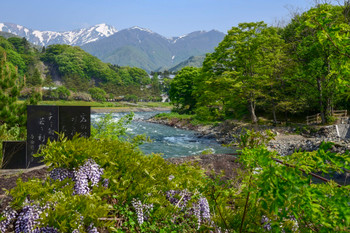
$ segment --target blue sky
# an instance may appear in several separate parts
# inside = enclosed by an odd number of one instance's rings
[[[32,29],[42,30],[63,31],[76,29],[90,26],[101,23],[105,23],[114,26],[119,30],[135,26],[147,28],[166,37],[179,36],[198,30],[207,30],[215,29],[226,33],[232,26],[236,26],[241,22],[264,21],[271,25],[280,20],[290,20],[290,9],[304,11],[310,8],[314,4],[314,0],[198,0],[0,0],[0,22],[9,22],[19,24]]]

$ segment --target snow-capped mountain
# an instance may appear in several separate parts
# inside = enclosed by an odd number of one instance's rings
[[[110,36],[117,32],[117,29],[112,26],[105,24],[100,24],[86,28],[69,31],[62,32],[46,31],[33,30],[20,25],[15,24],[11,23],[0,23],[0,31],[7,32],[17,35],[21,37],[25,37],[28,41],[34,44],[39,45],[46,46],[52,44],[66,44],[70,45],[79,46],[105,38]]]
[[[212,52],[219,43],[224,38],[225,34],[216,30],[206,31],[197,31],[178,37],[167,38],[159,34],[148,29],[136,26],[118,31],[113,27],[105,24],[100,24],[87,28],[79,29],[71,31],[60,32],[32,30],[23,26],[11,23],[0,23],[0,31],[14,34],[21,37],[25,37],[28,41],[36,45],[46,46],[53,44],[66,44],[75,46],[79,46],[86,51],[102,60],[102,61],[123,66],[139,67],[149,71],[155,71],[164,69],[168,69],[184,61],[193,56],[200,56]]]
[[[132,27],[130,28],[121,30],[109,37],[93,42],[85,44],[81,48],[105,62],[116,64],[123,66],[133,66],[142,68],[148,71],[156,71],[165,68],[170,68],[187,59],[192,56],[205,55],[206,53],[213,52],[215,47],[221,42],[225,35],[225,34],[216,30],[206,31],[196,31],[179,37],[167,38],[148,29],[137,27]]]

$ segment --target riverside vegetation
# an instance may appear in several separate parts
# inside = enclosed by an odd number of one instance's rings
[[[335,6],[328,4],[320,4],[301,14],[295,14],[290,23],[282,27],[267,26],[264,22],[248,23],[242,23],[231,29],[213,53],[207,54],[202,68],[185,67],[176,75],[170,85],[169,96],[177,112],[189,114],[195,114],[196,119],[204,121],[212,121],[230,119],[243,119],[258,123],[258,116],[271,119],[275,125],[283,121],[288,121],[288,118],[299,119],[308,115],[320,113],[323,125],[334,120],[331,115],[333,109],[348,109],[350,57],[348,35],[350,31],[349,20],[350,5],[349,1],[345,1],[344,5]]]
[[[243,166],[242,174],[234,180],[223,179],[220,175],[207,176],[202,169],[192,164],[173,165],[156,154],[144,155],[137,147],[146,138],[142,136],[128,137],[122,123],[109,122],[108,117],[104,123],[93,130],[91,139],[75,137],[67,141],[62,134],[60,140],[48,143],[37,156],[41,155],[51,174],[45,180],[33,179],[26,182],[18,180],[17,187],[7,192],[13,198],[8,208],[0,216],[0,231],[12,230],[19,232],[216,232],[350,232],[349,186],[341,186],[332,181],[325,183],[313,183],[310,172],[327,174],[342,173],[350,168],[350,153],[340,154],[330,151],[332,143],[323,143],[317,151],[307,152],[296,152],[289,156],[279,156],[276,152],[267,150],[265,143],[274,136],[270,132],[262,133],[249,131],[239,137],[240,154],[239,159]],[[349,31],[347,20],[349,3],[340,7],[324,4],[316,7],[298,17],[284,30],[280,31],[260,23],[242,24],[232,29],[214,53],[207,56],[202,69],[186,68],[179,73],[179,77],[189,71],[194,79],[174,78],[180,88],[170,91],[178,112],[195,112],[199,118],[210,121],[236,116],[248,111],[252,121],[256,123],[255,106],[263,107],[293,113],[298,109],[319,110],[323,115],[323,121],[327,123],[329,108],[342,106],[346,92],[348,60],[348,40],[344,39]],[[17,138],[17,128],[24,127],[22,114],[17,118],[4,117],[13,114],[9,108],[18,95],[17,91],[11,91],[10,86],[2,85],[2,101],[4,113],[0,113],[3,133]],[[1,80],[10,77],[14,80],[20,80],[13,67],[3,58]],[[282,53],[285,47],[280,44],[291,40],[295,46],[286,51],[297,53],[290,57]],[[287,33],[289,40],[279,38],[280,34]],[[192,84],[195,91],[189,91],[186,87]],[[130,116],[122,120],[125,124],[130,120]],[[304,89],[306,83],[310,84],[309,89]],[[277,164],[276,159],[287,165]]]
[[[239,160],[244,166],[241,175],[233,180],[222,179],[220,175],[208,177],[202,169],[192,164],[172,165],[156,154],[145,155],[136,147],[146,138],[142,136],[132,137],[125,137],[126,129],[122,126],[133,117],[127,116],[118,123],[112,123],[108,117],[93,130],[91,139],[75,137],[71,140],[66,140],[62,134],[59,141],[49,142],[37,156],[42,156],[51,174],[45,180],[33,179],[26,182],[18,180],[17,187],[7,193],[13,197],[9,207],[1,214],[0,231],[4,232],[13,224],[15,232],[205,232],[209,231],[218,232],[312,232],[348,232],[350,229],[349,186],[339,186],[333,182],[319,184],[312,182],[310,172],[343,172],[344,168],[349,170],[350,154],[337,154],[329,151],[331,144],[324,143],[318,151],[310,152],[297,152],[287,157],[282,157],[266,149],[266,143],[273,135],[269,133],[258,133],[250,131],[240,137],[241,154]],[[290,166],[276,163],[277,158]],[[105,134],[106,130],[115,134]]]

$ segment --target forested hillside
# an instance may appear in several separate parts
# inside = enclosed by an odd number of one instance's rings
[[[171,84],[170,97],[178,112],[185,113],[196,113],[198,117],[207,120],[234,118],[246,118],[256,123],[259,116],[269,117],[275,122],[287,120],[289,116],[304,116],[320,112],[322,123],[332,122],[331,112],[336,109],[350,109],[348,105],[350,77],[350,44],[348,39],[350,31],[350,8],[348,3],[343,6],[335,6],[327,4],[321,4],[300,15],[296,15],[289,24],[282,28],[267,26],[264,22],[248,23],[242,23],[228,31],[226,36],[213,53],[207,54],[202,67],[194,72],[193,68],[184,68],[175,78]]]
[[[93,96],[94,90],[101,93],[99,100],[127,95],[134,95],[134,98],[145,100],[159,98],[160,91],[155,91],[151,88],[145,86],[151,84],[151,79],[147,72],[139,68],[133,67],[122,67],[105,63],[84,51],[80,48],[67,45],[52,45],[38,49],[38,47],[33,46],[24,38],[13,37],[6,39],[0,36],[0,50],[2,59],[6,61],[14,70],[16,66],[19,77],[24,81],[25,85],[22,94],[27,95],[30,89],[40,87],[51,87],[54,91],[50,90],[43,93],[43,98],[54,99],[61,98],[66,99],[73,96],[79,99],[90,100],[89,94]],[[60,86],[57,91],[55,87]]]

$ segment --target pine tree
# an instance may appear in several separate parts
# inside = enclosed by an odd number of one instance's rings
[[[27,84],[31,86],[38,86],[42,85],[43,82],[41,78],[41,75],[38,69],[36,67],[33,74],[28,76],[26,83]]]
[[[21,127],[25,127],[26,123],[26,104],[36,104],[38,97],[37,95],[33,95],[30,99],[23,103],[18,103],[18,99],[20,92],[23,87],[23,79],[20,78],[17,72],[17,68],[12,66],[12,64],[7,62],[6,57],[6,52],[0,59],[0,124],[6,124],[10,127],[18,126]]]

